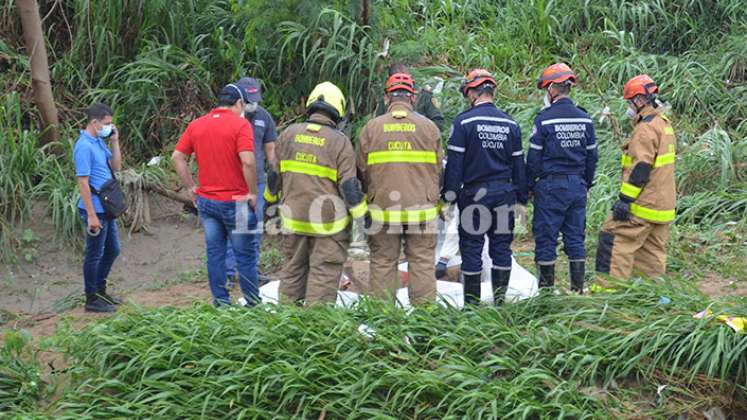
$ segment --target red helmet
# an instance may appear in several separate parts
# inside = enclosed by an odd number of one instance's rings
[[[396,73],[391,75],[387,81],[385,87],[385,91],[388,93],[398,90],[405,90],[411,93],[415,94],[416,92],[413,79],[411,75],[406,73]]]
[[[648,96],[658,92],[658,87],[653,80],[647,74],[643,74],[634,77],[627,82],[624,86],[623,93],[624,99],[629,100],[638,95]]]
[[[497,83],[494,77],[488,70],[482,69],[475,69],[468,73],[468,74],[460,87],[460,91],[465,98],[469,89],[477,88],[478,87],[485,83],[491,83],[494,87]]]
[[[563,63],[557,63],[546,68],[537,80],[537,89],[544,89],[552,83],[560,84],[568,81],[573,85],[575,85],[576,77],[572,69],[567,65]]]

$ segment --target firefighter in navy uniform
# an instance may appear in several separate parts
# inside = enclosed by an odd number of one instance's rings
[[[600,233],[596,261],[596,271],[621,279],[628,279],[635,269],[650,277],[664,275],[666,270],[666,245],[669,233],[669,224],[675,220],[676,192],[675,178],[676,142],[674,131],[668,119],[663,113],[665,108],[657,97],[658,87],[648,75],[638,75],[624,85],[624,99],[629,101],[628,116],[632,119],[634,126],[630,139],[623,144],[622,169],[622,182],[619,197]]]
[[[347,257],[350,219],[362,219],[367,211],[367,204],[356,173],[355,155],[351,142],[337,127],[345,108],[345,98],[340,89],[330,82],[323,82],[314,88],[307,101],[307,121],[291,125],[282,132],[277,142],[277,153],[279,168],[271,168],[268,174],[268,184],[264,194],[268,205],[266,212],[268,216],[275,217],[279,214],[284,232],[282,245],[286,261],[280,276],[280,297],[283,302],[312,304],[321,303],[332,303],[336,301],[339,280]]]
[[[464,278],[465,304],[476,304],[480,301],[482,261],[482,252],[486,234],[489,242],[489,253],[492,260],[491,277],[494,298],[497,305],[502,304],[511,273],[511,247],[514,225],[514,209],[517,202],[523,205],[527,203],[527,190],[524,158],[522,148],[520,126],[508,115],[493,104],[496,81],[489,71],[481,69],[470,71],[460,89],[461,93],[472,104],[470,109],[458,115],[454,121],[448,143],[448,156],[441,199],[448,203],[456,201],[460,211],[459,238]]]
[[[576,81],[576,77],[571,68],[564,63],[556,63],[547,68],[538,79],[536,88],[546,90],[545,107],[536,117],[527,155],[527,176],[528,186],[534,197],[533,232],[535,243],[535,261],[538,266],[540,287],[554,287],[556,252],[559,232],[563,234],[564,251],[569,258],[571,291],[582,292],[585,272],[585,230],[587,193],[593,182],[598,156],[594,126],[588,114],[568,97]]]

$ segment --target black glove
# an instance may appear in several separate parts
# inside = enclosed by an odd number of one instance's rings
[[[279,205],[278,203],[274,203],[272,204],[266,205],[264,209],[263,221],[266,223],[266,222],[279,216]]]
[[[438,263],[436,264],[435,269],[435,275],[436,279],[440,279],[445,277],[446,276],[447,268],[447,262],[446,260],[440,259]]]
[[[618,200],[614,205],[612,209],[613,215],[613,219],[617,221],[626,221],[630,219],[630,203],[622,200]]]
[[[371,216],[369,212],[366,212],[364,218],[364,229],[367,231],[371,228],[372,224],[372,220]]]

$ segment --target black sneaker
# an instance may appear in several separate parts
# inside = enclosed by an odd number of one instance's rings
[[[85,312],[98,313],[112,313],[116,311],[116,307],[102,299],[97,295],[95,295],[86,297]]]
[[[100,299],[107,303],[111,305],[121,305],[124,301],[120,298],[109,295],[106,291],[104,291],[97,294]]]

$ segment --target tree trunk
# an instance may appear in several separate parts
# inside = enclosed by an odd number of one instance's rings
[[[17,0],[16,4],[20,15],[25,45],[30,61],[33,90],[36,104],[40,112],[45,129],[42,141],[46,144],[51,141],[59,140],[59,122],[57,109],[55,104],[51,86],[46,46],[42,28],[38,5],[36,0]]]

